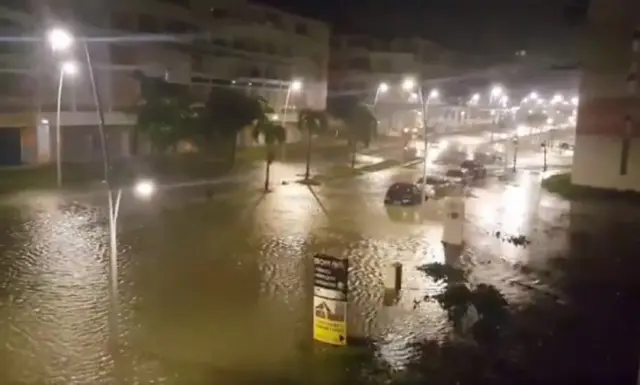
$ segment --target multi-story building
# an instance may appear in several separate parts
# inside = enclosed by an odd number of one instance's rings
[[[572,180],[574,184],[610,189],[640,191],[640,145],[638,123],[640,117],[639,80],[638,73],[640,65],[640,6],[636,0],[592,0],[588,14],[586,26],[586,42],[582,60],[582,78],[580,88],[580,103],[578,113],[572,175]]]
[[[379,126],[382,132],[398,131],[415,124],[415,115],[420,109],[416,95],[401,88],[404,78],[411,77],[420,82],[432,82],[436,88],[438,82],[470,70],[474,64],[473,60],[461,54],[449,51],[428,40],[416,38],[381,39],[357,35],[353,36],[334,36],[331,41],[330,82],[331,95],[351,94],[368,104],[375,105],[375,112],[381,122]],[[450,121],[451,109],[443,108],[442,103],[435,103],[439,106],[430,108],[428,123]],[[444,114],[445,109],[449,114]]]
[[[109,136],[109,146],[114,156],[128,156],[132,151],[131,127],[135,124],[135,116],[127,112],[137,102],[139,94],[138,83],[132,75],[137,70],[151,76],[162,76],[170,82],[185,84],[197,98],[205,99],[210,87],[234,87],[251,94],[263,96],[277,112],[278,117],[288,123],[296,120],[296,108],[325,109],[329,47],[329,27],[324,23],[245,1],[205,0],[94,0],[90,1],[12,0],[0,3],[0,25],[4,26],[3,36],[36,36],[20,43],[0,42],[0,72],[5,78],[3,93],[0,97],[0,134],[14,139],[5,142],[6,163],[40,163],[52,161],[54,154],[57,89],[60,81],[59,56],[51,52],[44,39],[46,28],[63,24],[80,36],[86,36],[94,67]],[[81,64],[78,76],[65,76],[62,89],[61,109],[63,161],[78,161],[95,159],[100,156],[95,128],[97,118],[81,45],[79,41],[72,55]],[[294,79],[303,83],[301,92],[291,92],[290,85]],[[295,129],[289,139],[295,140]]]

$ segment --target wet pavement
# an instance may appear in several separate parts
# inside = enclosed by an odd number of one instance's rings
[[[163,189],[152,201],[140,201],[125,193],[119,233],[119,352],[116,371],[109,352],[107,232],[103,197],[96,195],[65,198],[54,195],[34,195],[6,202],[1,208],[0,267],[0,383],[111,384],[115,374],[135,383],[181,384],[264,383],[270,378],[308,378],[303,363],[310,357],[322,361],[316,383],[334,383],[341,373],[340,361],[323,359],[337,355],[337,349],[325,349],[311,344],[311,255],[322,252],[350,259],[349,336],[374,338],[382,356],[398,369],[416,356],[411,343],[423,340],[445,341],[452,332],[445,313],[435,304],[421,299],[442,289],[415,268],[429,262],[446,262],[442,244],[443,200],[431,200],[422,208],[385,208],[382,203],[385,190],[393,181],[413,181],[421,174],[421,167],[400,167],[352,178],[334,179],[314,188],[294,183],[304,166],[297,164],[275,164],[272,173],[274,192],[263,196],[261,166],[239,179],[221,180],[212,191],[210,185]],[[541,172],[523,171],[505,180],[491,179],[468,189],[465,233],[466,247],[458,262],[472,271],[472,281],[493,284],[505,294],[521,325],[522,339],[510,343],[510,362],[532,378],[566,380],[582,376],[600,380],[618,379],[621,374],[634,376],[637,369],[640,261],[636,257],[640,209],[622,205],[571,204],[540,190]],[[392,306],[383,305],[382,269],[395,261],[404,265],[404,286],[398,302]],[[527,247],[514,246],[507,237],[524,233],[532,243]]]

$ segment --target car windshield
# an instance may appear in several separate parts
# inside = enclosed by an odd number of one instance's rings
[[[449,170],[446,172],[446,176],[449,177],[458,178],[462,178],[464,175],[463,171],[461,170]]]
[[[473,168],[477,165],[472,161],[468,160],[463,162],[462,161],[461,167],[464,168]]]

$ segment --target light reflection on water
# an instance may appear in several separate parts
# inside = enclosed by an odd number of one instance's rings
[[[257,196],[239,204],[217,203],[199,204],[163,215],[139,214],[141,226],[120,236],[121,325],[129,363],[139,379],[148,381],[199,372],[206,368],[267,368],[286,371],[310,342],[311,330],[311,256],[319,251],[350,259],[350,286],[349,331],[354,336],[368,336],[379,340],[382,356],[399,366],[413,355],[407,344],[424,338],[443,339],[449,326],[442,311],[435,303],[419,303],[424,296],[442,289],[415,269],[422,264],[445,261],[436,207],[423,212],[407,211],[392,219],[380,203],[390,177],[376,177],[357,185],[320,186],[316,197],[303,185],[292,184],[259,200]],[[10,306],[0,309],[0,327],[12,330],[7,344],[0,349],[0,356],[12,362],[6,378],[28,381],[56,378],[98,382],[107,377],[111,367],[106,351],[107,277],[105,250],[105,223],[96,210],[73,206],[61,208],[51,202],[25,208],[19,229],[11,235],[16,244],[3,254],[14,259],[12,274],[2,279],[10,282],[13,295]],[[404,288],[396,305],[383,306],[382,270],[395,261],[403,264]]]

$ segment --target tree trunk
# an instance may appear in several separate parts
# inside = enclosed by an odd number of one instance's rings
[[[274,150],[271,146],[267,146],[267,156],[265,164],[265,172],[264,191],[265,193],[269,192],[270,178],[270,168],[274,158]]]
[[[310,169],[311,159],[312,139],[312,134],[310,130],[307,130],[307,146],[306,161],[305,180],[309,180],[310,178]]]
[[[352,139],[351,148],[351,154],[352,152],[351,161],[351,168],[354,169],[355,169],[356,165],[356,157],[357,151],[356,153],[357,147],[357,141],[353,140]]]

